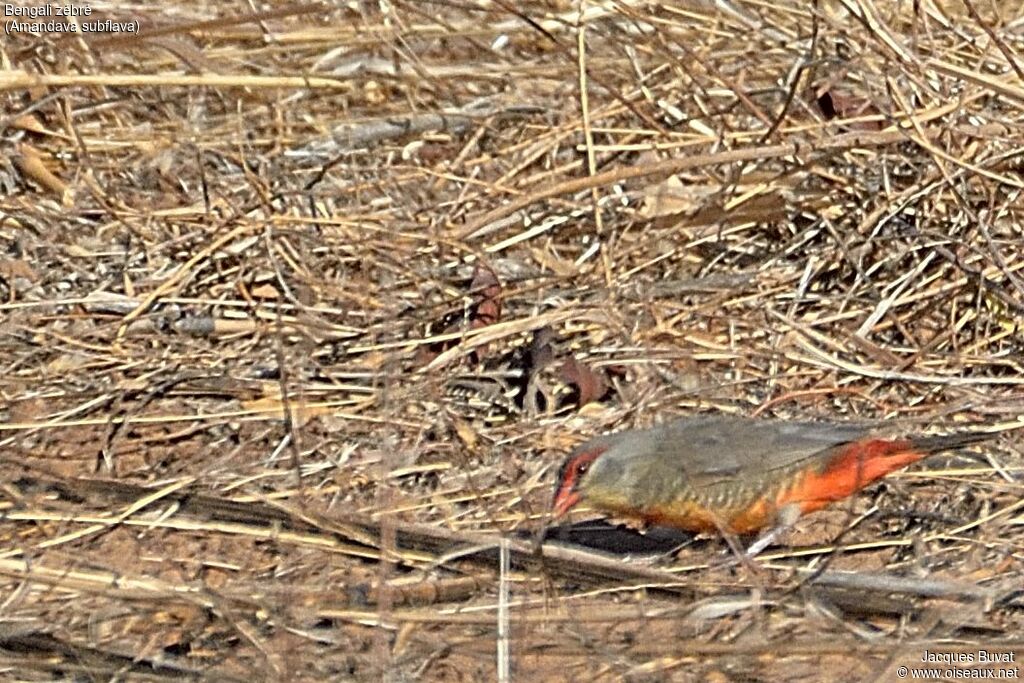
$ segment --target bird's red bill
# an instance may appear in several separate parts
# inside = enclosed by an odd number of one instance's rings
[[[556,496],[554,503],[554,515],[557,519],[563,516],[580,501],[580,494],[572,490],[572,484],[568,483],[561,486],[559,491]]]

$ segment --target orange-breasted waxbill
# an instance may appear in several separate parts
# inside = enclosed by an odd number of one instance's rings
[[[882,477],[936,452],[954,449],[992,437],[992,433],[966,432],[938,436],[882,437],[865,427],[839,423],[797,422],[721,416],[697,416],[642,430],[630,430],[595,438],[572,451],[559,471],[554,502],[555,515],[561,516],[580,503],[609,514],[639,520],[647,524],[674,527],[694,532],[726,531],[739,535],[791,524],[800,516],[852,495]]]

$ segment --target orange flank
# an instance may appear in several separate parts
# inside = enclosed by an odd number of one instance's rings
[[[794,485],[783,490],[774,502],[777,508],[791,504],[798,504],[802,513],[816,511],[835,501],[841,500],[859,491],[874,481],[924,458],[928,454],[914,450],[911,442],[907,440],[887,440],[877,439],[851,443],[837,454],[831,462],[827,463],[822,472],[804,470]]]

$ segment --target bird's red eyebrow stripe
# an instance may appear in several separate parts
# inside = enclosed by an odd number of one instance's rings
[[[577,503],[580,495],[574,491],[579,479],[578,470],[580,464],[593,462],[607,448],[601,447],[579,453],[566,462],[561,468],[556,486],[556,493],[554,501],[554,507],[563,513]]]

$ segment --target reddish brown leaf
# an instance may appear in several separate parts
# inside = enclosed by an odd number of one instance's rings
[[[476,303],[471,315],[471,327],[475,329],[499,322],[501,314],[501,285],[493,271],[479,262],[474,270],[474,274],[470,286],[470,293],[476,298]]]
[[[531,376],[550,364],[554,359],[554,350],[552,346],[552,342],[554,338],[554,333],[550,326],[546,326],[535,331],[531,340],[528,350],[527,364],[525,369],[526,373]]]
[[[609,389],[609,385],[605,373],[594,369],[578,361],[573,357],[569,357],[562,365],[560,369],[561,378],[568,384],[576,387],[578,391],[578,405],[583,406],[590,402],[598,400],[605,396]]]
[[[502,290],[500,282],[492,269],[482,263],[478,263],[475,268],[469,286],[469,294],[475,301],[468,310],[462,308],[445,314],[436,326],[432,326],[432,333],[446,334],[463,330],[468,323],[468,329],[477,329],[500,322],[501,313],[501,296]],[[417,352],[417,363],[422,365],[428,363],[439,354],[455,345],[456,341],[446,341],[422,347]],[[472,354],[472,358],[478,362],[487,347],[478,347]]]
[[[823,116],[828,120],[837,119],[849,119],[880,114],[878,108],[867,98],[834,89],[822,89],[816,98],[816,103]],[[862,121],[847,123],[848,128],[863,130],[879,130],[885,125],[880,121]]]

